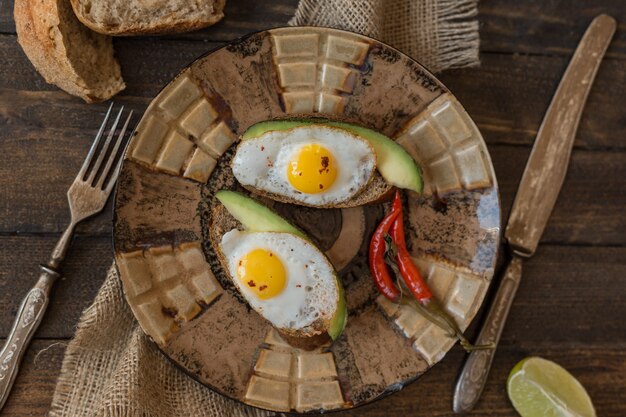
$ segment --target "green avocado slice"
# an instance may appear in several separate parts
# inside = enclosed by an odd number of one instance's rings
[[[238,192],[225,190],[220,190],[214,195],[226,208],[231,215],[241,223],[246,230],[262,232],[281,232],[294,234],[306,240],[310,240],[305,234],[282,217],[264,205],[245,195]],[[347,311],[344,291],[342,283],[335,272],[335,277],[337,284],[339,294],[337,308],[329,326],[328,333],[333,341],[337,339],[344,330],[347,320]]]
[[[269,131],[293,129],[313,124],[324,124],[343,129],[368,141],[375,150],[377,158],[377,169],[383,178],[391,185],[421,193],[423,186],[423,182],[420,168],[411,156],[398,144],[386,136],[371,129],[350,123],[331,121],[324,118],[272,120],[256,123],[246,130],[240,139],[245,140],[257,137]]]
[[[347,323],[347,309],[345,297],[345,292],[342,284],[338,276],[335,274],[337,281],[339,293],[339,296],[337,308],[335,314],[332,319],[328,330],[328,334],[334,342],[342,333]]]
[[[253,231],[264,232],[280,232],[291,233],[305,239],[309,240],[307,236],[301,231],[289,223],[289,222],[266,206],[243,194],[234,191],[220,190],[214,196],[225,206],[229,213],[243,225],[245,229]]]

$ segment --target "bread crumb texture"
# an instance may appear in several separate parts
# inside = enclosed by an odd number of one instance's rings
[[[82,22],[92,29],[103,34],[114,35],[127,35],[168,33],[183,32],[197,29],[211,25],[222,19],[225,0],[71,0],[75,13]]]

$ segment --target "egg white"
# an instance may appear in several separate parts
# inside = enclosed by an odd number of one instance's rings
[[[334,269],[324,255],[308,241],[290,233],[268,232],[250,232],[233,229],[223,235],[220,245],[221,250],[227,260],[230,276],[234,284],[251,306],[256,311],[278,328],[293,329],[305,329],[318,319],[331,320],[337,305],[339,294]],[[237,276],[237,269],[240,258],[256,249],[264,249],[270,251],[280,259],[285,269],[287,278],[285,287],[281,293],[269,299],[261,300],[246,285],[242,285]]]
[[[240,183],[257,189],[276,194],[313,206],[320,206],[345,202],[363,190],[371,178],[376,166],[376,153],[367,141],[341,129],[318,125],[316,126],[305,126],[283,131],[269,131],[259,137],[242,141],[238,147],[232,163],[233,174]],[[294,188],[287,177],[288,167],[291,161],[296,159],[302,147],[311,144],[318,144],[328,149],[333,156],[337,170],[337,177],[332,185],[320,193],[310,194],[302,193]]]

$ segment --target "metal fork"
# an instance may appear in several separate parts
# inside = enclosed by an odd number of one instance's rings
[[[3,408],[18,372],[18,367],[32,337],[42,320],[49,302],[51,290],[55,281],[61,276],[58,269],[68,250],[76,225],[82,221],[98,213],[103,209],[117,179],[123,159],[121,155],[115,163],[133,112],[128,115],[119,134],[114,138],[115,132],[123,113],[124,107],[120,109],[103,143],[104,133],[114,104],[111,104],[86,158],[77,176],[67,192],[67,196],[71,213],[71,221],[56,245],[48,262],[40,265],[41,274],[36,284],[28,293],[20,305],[15,321],[4,346],[0,352],[0,410]]]

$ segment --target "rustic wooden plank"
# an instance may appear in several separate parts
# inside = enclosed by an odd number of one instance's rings
[[[531,144],[568,61],[567,57],[528,56],[499,54],[483,54],[482,67],[444,72],[441,76],[442,80],[466,107],[484,133],[489,143]],[[89,106],[84,106],[79,98],[58,96],[63,100],[57,104],[56,96],[38,95],[35,91],[59,91],[46,83],[30,64],[12,36],[0,35],[0,55],[7,57],[0,69],[0,89],[17,90],[29,90],[29,95],[21,94],[13,100],[0,103],[0,119],[17,129],[25,124],[40,124],[49,128],[87,127],[97,125],[99,116],[87,116]],[[116,39],[117,51],[128,87],[116,100],[132,100],[141,109],[183,67],[195,58],[220,44],[183,41],[163,41],[156,38],[132,39]],[[608,60],[603,62],[583,115],[575,146],[585,148],[613,148],[626,149],[626,129],[621,112],[622,98],[626,93],[626,69],[620,60]],[[65,117],[72,117],[69,123]]]
[[[36,278],[36,264],[46,258],[58,233],[66,223],[67,211],[63,195],[80,163],[106,106],[88,106],[46,84],[28,62],[12,35],[0,36],[0,156],[0,236],[0,285],[0,337],[5,336],[20,299]],[[558,361],[578,376],[593,397],[599,416],[626,416],[626,405],[620,400],[626,381],[626,329],[619,319],[623,314],[623,289],[618,280],[626,272],[624,247],[566,247],[544,245],[525,266],[524,277],[485,394],[473,416],[516,416],[505,396],[504,383],[509,370],[521,357],[539,355]],[[480,0],[483,68],[447,72],[441,77],[476,119],[488,142],[501,187],[506,216],[537,129],[564,68],[581,35],[593,16],[605,11],[626,22],[626,4],[610,0],[540,1]],[[622,112],[626,75],[622,64],[626,54],[626,37],[622,24],[600,70],[579,130],[568,178],[543,241],[582,245],[625,245],[626,230],[625,207],[626,128]],[[194,33],[157,38],[114,39],[129,88],[117,100],[141,111],[165,83],[185,64],[220,43],[253,31],[286,23],[298,0],[277,0],[267,4],[250,0],[229,0],[226,19],[214,27]],[[49,314],[38,336],[47,338],[70,337],[81,310],[90,303],[110,263],[110,214],[103,215],[80,230],[90,236],[79,237],[66,265],[66,280],[59,283]],[[402,392],[374,404],[341,415],[387,416],[392,408],[397,415],[450,415],[451,392],[464,355],[457,346],[439,366]],[[45,415],[62,358],[63,347],[55,346],[42,354],[33,366],[34,353],[57,342],[37,340],[29,352],[15,393],[4,411],[5,415]],[[0,33],[14,33],[12,14],[13,0],[0,1]],[[46,233],[46,237],[6,236],[6,232]],[[28,175],[22,184],[14,183],[17,172]]]
[[[569,61],[569,57],[491,54],[483,54],[481,68],[452,70],[442,73],[439,77],[465,107],[476,122],[489,144],[504,144],[531,145],[555,91]],[[607,59],[601,65],[584,110],[574,147],[589,149],[599,148],[626,149],[626,126],[624,122],[622,101],[626,91],[626,68],[621,60]]]
[[[91,302],[102,283],[113,260],[111,241],[110,237],[91,238],[87,237],[77,237],[62,268],[63,276],[56,284],[48,311],[36,336],[47,338],[68,338],[72,336],[81,313]],[[35,283],[39,275],[38,264],[46,261],[57,239],[50,237],[0,237],[0,337],[6,337],[9,331],[21,300]]]
[[[479,4],[479,14],[481,25],[481,47],[483,51],[530,53],[534,54],[548,54],[571,55],[586,28],[595,16],[602,13],[612,15],[620,24],[608,52],[609,57],[622,59],[626,57],[626,34],[623,29],[626,18],[626,5],[624,1],[608,0],[570,0],[566,2],[554,0],[528,0],[521,2],[506,0],[481,0]]]
[[[626,234],[626,217],[623,212],[626,205],[626,194],[620,190],[626,189],[626,179],[623,172],[626,166],[626,152],[606,151],[593,151],[575,150],[572,155],[566,179],[541,241],[545,243],[603,245],[623,245]],[[530,153],[528,148],[501,146],[489,146],[499,184],[502,201],[503,219],[507,219],[525,164]]]
[[[608,248],[540,245],[534,257],[524,263],[521,283],[507,322],[503,335],[502,343],[513,345],[521,344],[531,346],[535,343],[545,343],[550,346],[557,346],[562,343],[574,343],[584,346],[588,343],[608,344],[615,343],[626,343],[626,323],[622,320],[626,290],[616,281],[626,274],[626,248]]]
[[[42,416],[47,415],[56,383],[57,378],[60,371],[67,340],[33,340],[23,360],[20,371],[10,396],[2,411],[3,416],[21,417],[38,415]],[[5,340],[0,340],[1,344]]]
[[[501,346],[481,400],[471,416],[518,417],[506,396],[505,383],[508,373],[516,362],[529,355],[538,355],[559,363],[575,375],[587,389],[594,403],[598,415],[605,417],[621,417],[626,415],[626,404],[620,400],[625,383],[626,365],[626,345],[600,346],[591,344],[581,347],[573,345],[551,346],[540,344],[532,346]],[[462,350],[457,346],[446,358],[418,380],[401,391],[381,400],[356,409],[334,414],[343,417],[386,417],[390,415],[405,416],[453,416],[451,405],[453,383],[462,364],[463,356]],[[47,415],[65,349],[66,340],[36,340],[29,349],[12,393],[3,411],[3,415],[9,417],[23,417],[35,415]]]
[[[15,33],[15,24],[13,18],[13,10],[14,0],[8,0],[0,2],[0,33]]]
[[[626,368],[626,356],[623,345],[614,347],[587,345],[585,347],[540,345],[522,346],[501,346],[480,401],[472,413],[467,414],[473,416],[518,416],[508,400],[506,393],[506,380],[511,369],[520,360],[529,355],[541,356],[559,363],[571,371],[587,389],[594,402],[598,415],[616,417],[625,415],[626,407],[621,401],[615,401],[621,394],[625,381],[622,373]],[[455,379],[462,365],[463,355],[462,350],[457,346],[442,361],[413,384],[398,393],[380,401],[345,413],[346,416],[379,417],[392,415],[403,416],[454,416],[451,410],[452,396]]]

